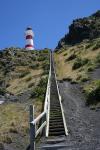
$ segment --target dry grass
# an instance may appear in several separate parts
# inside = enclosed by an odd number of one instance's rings
[[[43,63],[48,61],[49,63],[49,56],[48,52],[44,53],[44,51],[25,51],[25,52],[21,50],[19,51],[16,50],[16,53],[14,57],[12,56],[10,56],[10,57],[12,61],[9,61],[9,63],[11,66],[8,73],[4,75],[3,69],[6,73],[9,66],[9,65],[2,69],[0,73],[0,77],[7,82],[6,89],[9,94],[9,92],[15,95],[19,95],[21,93],[22,97],[26,90],[27,91],[32,92],[32,91],[38,84],[41,78],[46,76],[48,75],[44,74]],[[35,105],[35,117],[39,115],[41,113],[43,106],[43,101],[40,101],[40,99],[38,97],[33,99],[29,97],[29,99],[27,101],[22,98],[23,102],[24,103],[16,102],[10,102],[10,101],[0,105],[0,142],[3,143],[12,144],[13,149],[16,149],[16,146],[18,150],[26,149],[26,148],[29,143],[29,105],[31,104]],[[46,55],[45,59],[43,61],[39,61],[37,60],[38,56],[43,57]],[[5,53],[5,58],[6,62],[4,63],[8,62],[8,55],[6,54]]]
[[[64,78],[67,78],[72,77],[70,78],[75,79],[77,77],[78,71],[77,70],[73,71],[72,70],[72,62],[67,62],[69,63],[65,62],[65,58],[66,59],[63,55],[63,53],[59,54],[55,54],[56,69],[58,79],[61,80]]]
[[[87,74],[88,67],[94,67],[90,64],[86,64],[78,69],[74,70],[73,71],[72,67],[76,59],[79,58],[84,59],[88,58],[90,63],[91,61],[94,65],[95,67],[95,62],[94,62],[96,58],[100,52],[100,48],[99,48],[96,50],[95,51],[91,50],[91,47],[87,49],[86,48],[87,43],[80,43],[80,44],[68,48],[59,53],[60,52],[56,52],[54,55],[56,66],[56,71],[58,79],[61,80],[64,78],[70,78],[74,81],[76,81],[80,75],[83,79],[84,75],[86,78]],[[73,60],[67,61],[68,57],[69,59],[71,55],[72,55],[75,54],[77,58],[75,58]]]
[[[29,88],[30,83],[34,83],[34,85],[37,85],[38,81],[39,82],[42,72],[43,72],[42,69],[40,69],[34,70],[36,69],[32,70],[34,69],[24,68],[23,70],[23,67],[18,68],[20,69],[17,68],[17,71],[20,72],[27,70],[25,71],[29,70],[27,71],[31,72],[24,77],[22,78],[15,78],[9,81],[10,86],[7,88],[7,92],[8,90],[9,92],[14,94],[18,94],[24,91]],[[28,79],[31,78],[31,80]]]
[[[13,125],[19,130],[24,124],[24,126],[28,126],[28,121],[27,123],[28,118],[28,114],[25,110],[24,107],[25,106],[19,103],[11,103],[9,104],[5,104],[1,106],[0,107],[0,115],[1,113],[0,117],[1,115],[0,120],[0,124],[1,128],[0,129],[0,133],[3,132],[9,132],[9,130],[13,123]]]
[[[4,104],[0,106],[0,142],[2,142],[10,144],[9,142],[15,142],[14,136],[15,135],[15,137],[17,136],[21,136],[23,138],[29,134],[29,105],[23,104],[16,102],[18,103],[14,103]],[[35,107],[35,117],[39,115],[41,113],[42,107],[42,102],[40,101],[34,101],[33,103]],[[15,134],[13,135],[11,134]],[[28,139],[27,140],[28,142]]]

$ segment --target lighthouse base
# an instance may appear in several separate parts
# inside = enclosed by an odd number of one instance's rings
[[[34,50],[34,48],[32,47],[28,47],[24,49],[28,50]]]

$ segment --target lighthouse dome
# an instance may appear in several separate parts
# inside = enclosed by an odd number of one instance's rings
[[[29,27],[31,26],[27,27],[25,32],[25,36],[30,35],[33,37],[34,37],[34,34],[31,27]]]
[[[29,26],[25,29],[28,30],[32,30],[32,28],[33,27]]]

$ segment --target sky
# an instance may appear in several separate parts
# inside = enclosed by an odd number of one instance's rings
[[[25,47],[25,38],[24,33],[27,26],[31,26],[33,30],[35,35],[34,40],[35,49],[39,49],[48,48],[54,49],[57,45],[58,41],[68,32],[68,26],[72,23],[73,19],[75,19],[88,16],[100,9],[100,0],[0,0],[0,49],[4,49],[4,48],[13,46],[14,47],[21,47],[21,48]]]

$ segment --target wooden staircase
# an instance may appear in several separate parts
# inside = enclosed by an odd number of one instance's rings
[[[65,132],[63,120],[61,109],[60,103],[58,95],[57,87],[55,78],[54,65],[53,61],[53,57],[51,54],[51,81],[50,96],[50,112],[49,127],[49,136],[54,136],[65,135]]]
[[[51,81],[50,90],[50,108],[49,125],[49,137],[47,138],[42,139],[41,142],[40,146],[36,149],[43,150],[57,150],[64,149],[66,150],[66,138],[65,134],[66,136],[65,129],[63,119],[61,107],[58,93],[56,81],[54,67],[53,57],[51,53],[51,78],[50,83]]]

